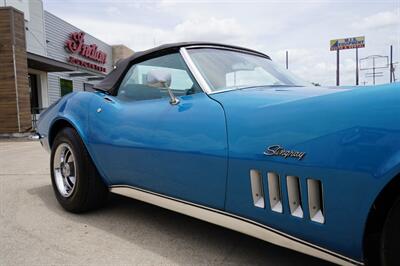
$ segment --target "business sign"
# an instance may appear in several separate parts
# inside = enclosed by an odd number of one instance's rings
[[[330,50],[333,51],[346,49],[363,48],[365,47],[365,37],[363,36],[359,36],[361,37],[353,37],[349,38],[339,39],[330,40]]]
[[[68,58],[68,62],[72,64],[77,65],[95,70],[101,72],[107,72],[106,68],[103,66],[106,62],[107,58],[107,54],[99,49],[98,51],[98,46],[95,44],[85,44],[85,32],[75,32],[70,34],[69,38],[65,44],[65,49],[69,52],[73,54],[77,54],[90,60],[94,61],[94,63],[71,56]]]

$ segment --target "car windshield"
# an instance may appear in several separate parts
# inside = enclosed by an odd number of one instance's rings
[[[224,91],[225,90],[264,86],[311,86],[308,83],[298,78],[285,69],[280,67],[267,58],[243,52],[228,50],[213,48],[194,48],[188,50],[190,57],[208,84],[212,92]]]

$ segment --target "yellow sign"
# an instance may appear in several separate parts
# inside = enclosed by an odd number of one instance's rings
[[[361,37],[355,37],[340,39],[335,39],[330,41],[330,50],[332,51],[345,49],[364,48],[365,46],[365,37],[363,36],[359,36]]]

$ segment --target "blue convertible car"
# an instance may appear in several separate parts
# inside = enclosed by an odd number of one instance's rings
[[[110,192],[128,196],[235,230],[275,244],[340,264],[399,265],[400,235],[400,85],[396,84],[359,88],[336,88],[315,87],[298,79],[272,62],[266,54],[240,47],[209,43],[175,43],[137,53],[119,62],[116,68],[97,85],[95,92],[81,92],[68,94],[41,114],[38,130],[42,145],[51,151],[51,177],[56,197],[62,207],[71,212],[82,212],[101,206]]]

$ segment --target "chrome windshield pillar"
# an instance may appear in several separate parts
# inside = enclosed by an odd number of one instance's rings
[[[204,92],[208,94],[212,93],[212,91],[203,76],[200,72],[197,67],[192,60],[186,48],[185,47],[181,47],[180,49],[180,53],[189,69],[200,86]]]

